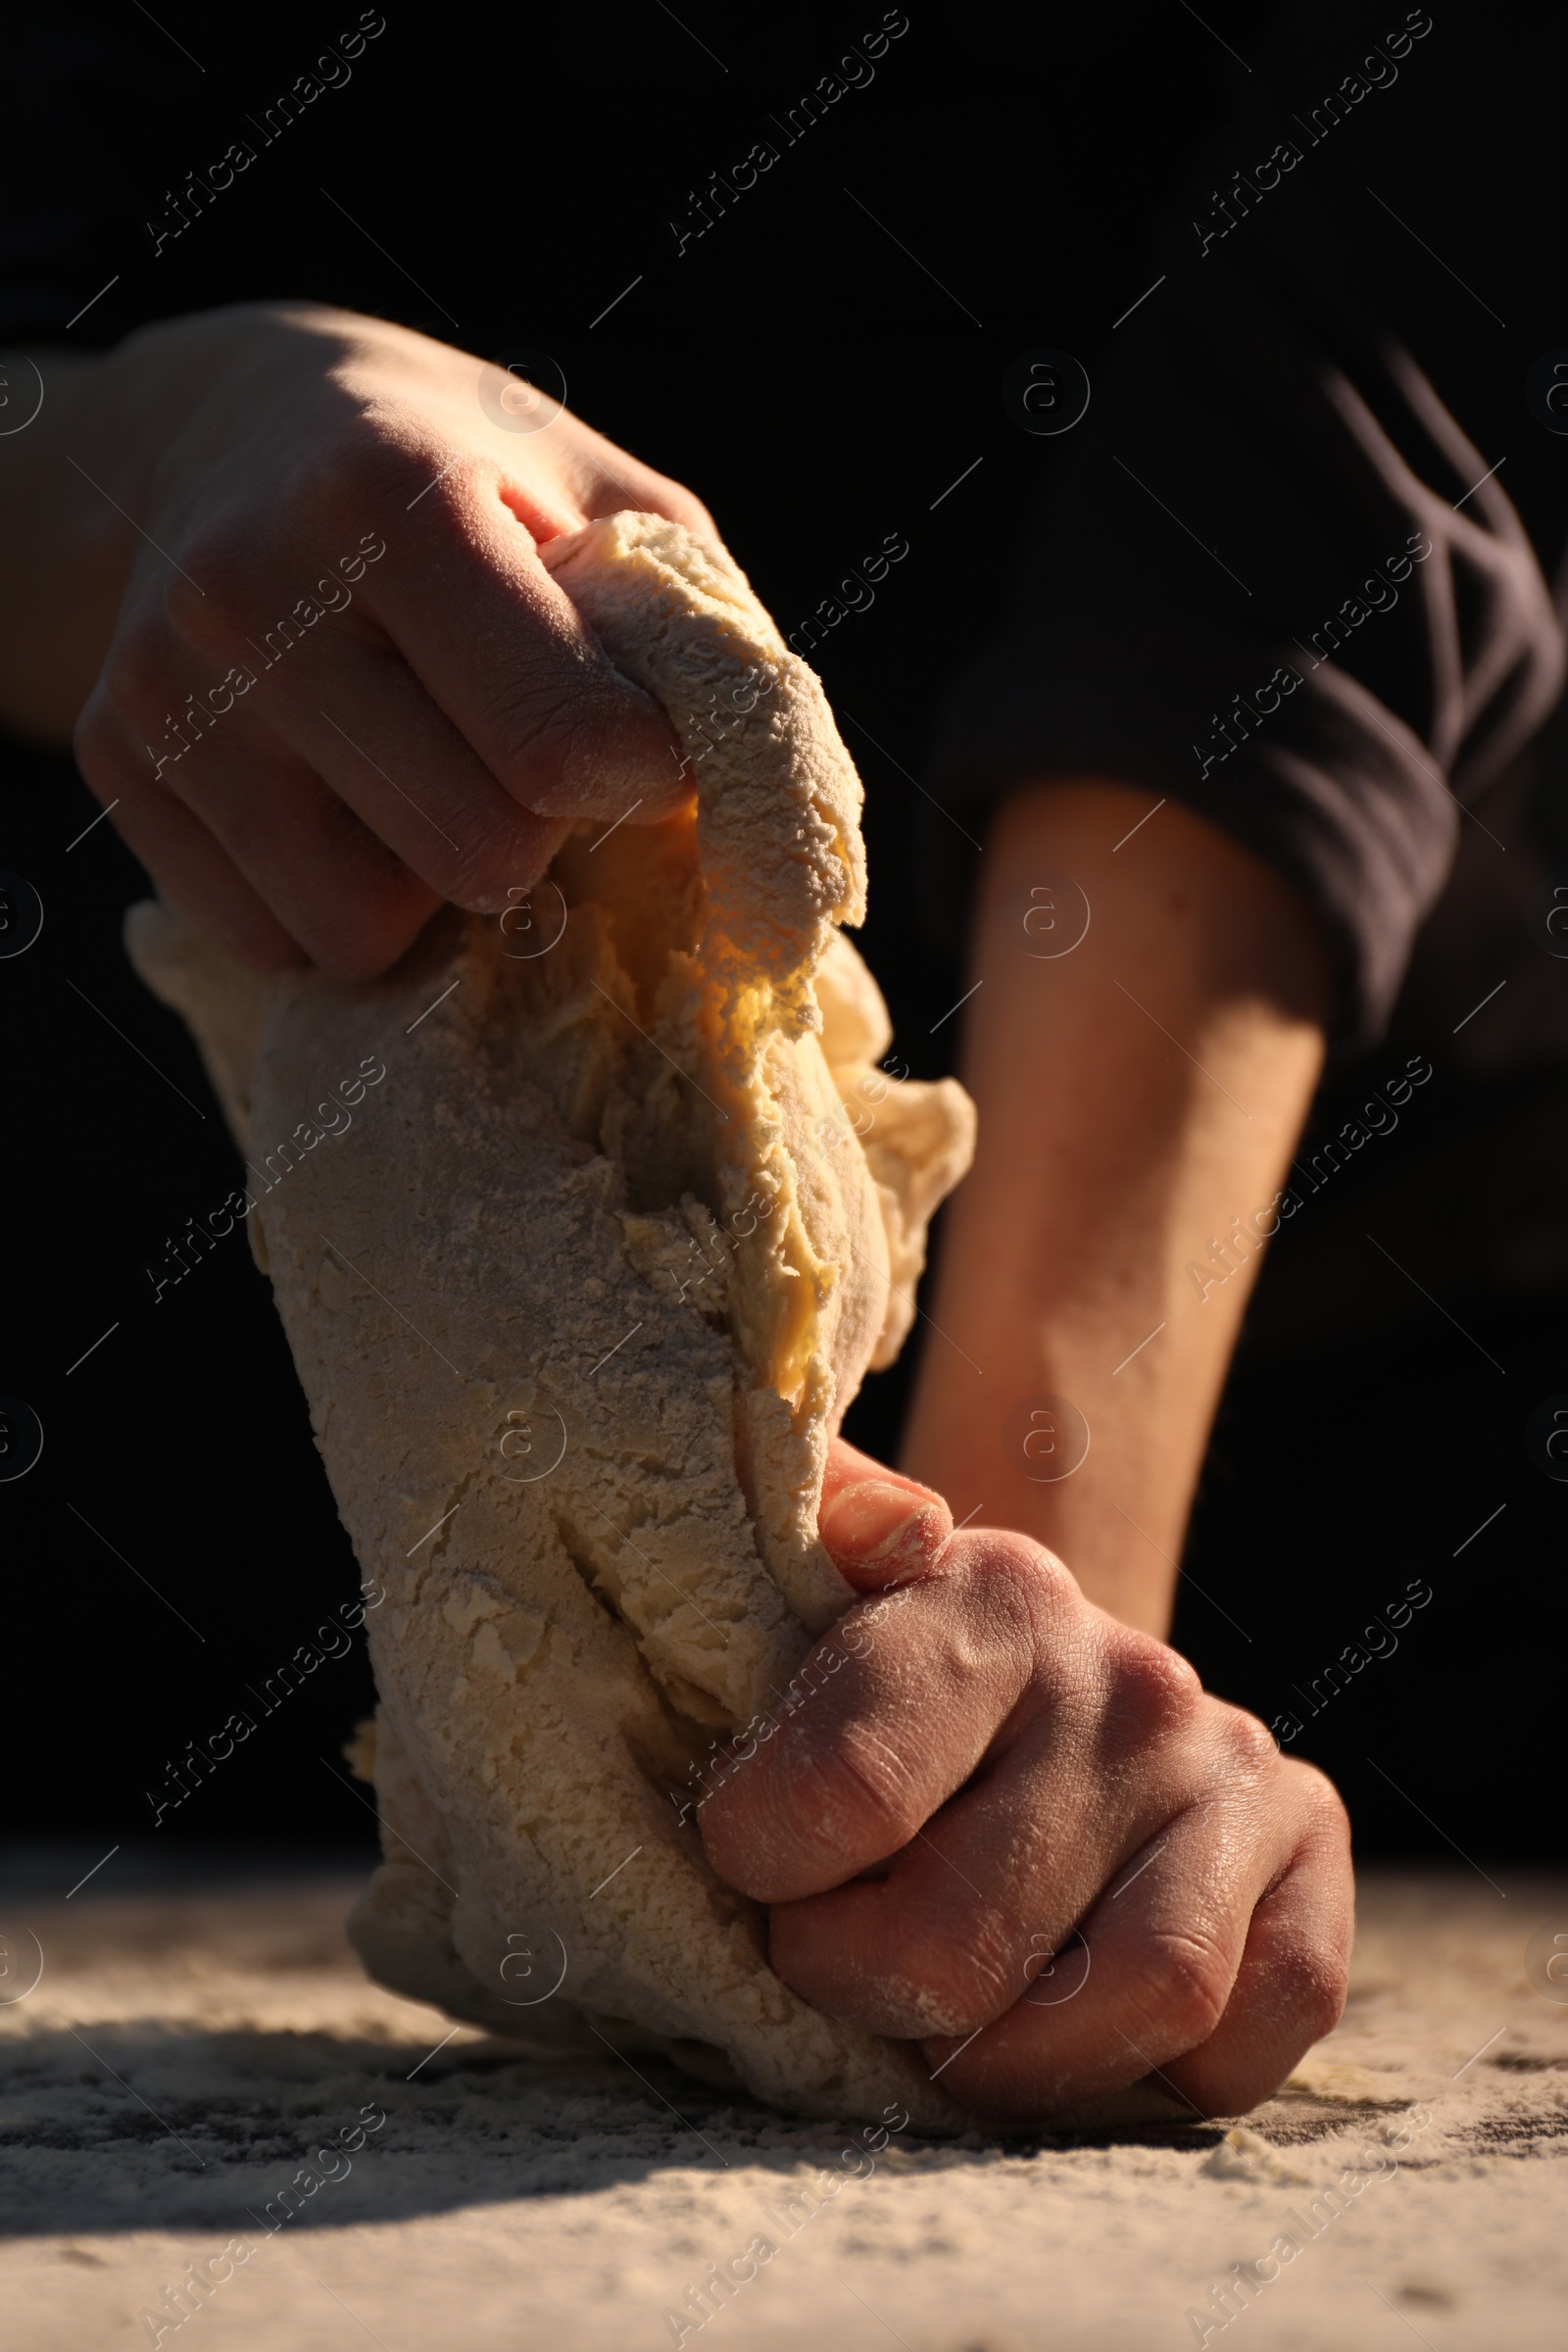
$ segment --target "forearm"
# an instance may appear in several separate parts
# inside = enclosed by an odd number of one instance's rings
[[[1004,803],[986,843],[962,1070],[980,1110],[977,1164],[951,1205],[904,1467],[947,1496],[957,1519],[1020,1528],[1061,1554],[1091,1597],[1128,1622],[1164,1632],[1188,1512],[1217,1400],[1283,1176],[1321,1069],[1328,984],[1325,955],[1311,917],[1274,870],[1173,802],[1128,839],[1151,796],[1108,783],[1031,787]],[[1032,891],[1048,874],[1070,875],[1090,901],[1089,931],[1070,954],[1047,958],[1022,924]],[[1032,1402],[1065,1397],[1089,1425],[1089,1452],[1069,1476],[1054,1478],[1050,1423],[1025,1453]]]

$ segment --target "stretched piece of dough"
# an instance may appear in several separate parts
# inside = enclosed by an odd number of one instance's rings
[[[858,782],[813,673],[788,651],[731,560],[659,517],[618,514],[542,552],[613,661],[667,710],[696,777],[696,808],[659,826],[579,827],[543,882],[502,921],[447,915],[392,975],[370,986],[249,975],[164,906],[134,908],[127,939],[141,976],[190,1021],[251,1169],[249,1231],[272,1282],[332,1486],[367,1578],[386,1592],[367,1617],[380,1704],[364,1759],[377,1786],[385,1858],[350,1928],[379,1981],[536,2045],[654,2047],[808,2114],[879,2118],[893,2101],[928,2130],[962,2120],[914,2051],[813,2012],[768,1969],[761,1914],[709,1870],[690,1805],[715,1740],[782,1707],[808,1647],[853,1599],[814,1534],[825,1447],[867,1366],[892,1360],[908,1325],[929,1213],[969,1162],[974,1112],[955,1082],[899,1085],[877,1070],[891,1032],[876,985],[836,926],[864,913]]]

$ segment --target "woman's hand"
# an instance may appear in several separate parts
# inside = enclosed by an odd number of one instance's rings
[[[1149,2077],[1201,2113],[1239,2113],[1270,2093],[1342,2013],[1353,1917],[1348,1822],[1334,1789],[1314,1769],[1283,1757],[1258,1720],[1202,1692],[1193,1669],[1169,1647],[1089,1603],[1060,1560],[1022,1535],[954,1532],[940,1497],[840,1445],[823,1490],[822,1538],[845,1578],[865,1595],[822,1642],[801,1677],[811,1692],[705,1802],[700,1815],[708,1855],[725,1880],[771,1908],[771,1961],[784,1980],[817,2007],[882,2034],[918,2040],[932,2069],[964,2106],[998,2126],[1031,2129],[1067,2104]]]
[[[55,492],[83,580],[45,582],[81,617],[46,687],[0,678],[0,695],[35,733],[69,722],[86,679],[98,670],[74,730],[81,771],[166,894],[251,964],[271,968],[310,958],[346,977],[369,977],[397,959],[443,900],[492,911],[539,876],[570,823],[585,816],[643,821],[669,812],[687,790],[665,716],[611,665],[538,558],[537,545],[623,506],[657,512],[714,536],[702,504],[501,369],[404,329],[348,314],[301,306],[227,310],[144,330],[103,361],[46,370],[48,428],[8,445],[5,492],[39,524]]]

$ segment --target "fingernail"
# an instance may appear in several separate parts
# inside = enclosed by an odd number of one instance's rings
[[[906,1490],[880,1481],[866,1481],[844,1488],[833,1499],[819,1522],[819,1534],[831,1552],[843,1553],[860,1562],[878,1559],[894,1549],[907,1531],[923,1516],[932,1515],[932,1505]]]

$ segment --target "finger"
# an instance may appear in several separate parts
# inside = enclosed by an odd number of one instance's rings
[[[717,527],[708,508],[686,487],[624,451],[574,416],[572,435],[559,450],[556,464],[571,484],[583,522],[623,511],[655,513],[676,522],[716,547],[722,544]],[[529,522],[530,531],[537,539],[546,535]],[[565,528],[581,527],[576,521]]]
[[[928,1489],[836,1437],[829,1446],[818,1511],[818,1533],[836,1568],[855,1589],[863,1592],[883,1590],[934,1570],[941,1549],[953,1533],[951,1513],[943,1499]]]
[[[368,979],[389,968],[408,950],[441,903],[441,894],[411,869],[361,816],[279,739],[237,728],[217,742],[196,746],[167,777],[182,805],[204,824],[311,960],[344,979]]]
[[[296,667],[281,676],[267,712],[298,760],[315,770],[381,842],[436,896],[481,912],[505,907],[509,889],[529,887],[543,873],[569,828],[564,820],[538,816],[510,797],[397,655],[380,643],[346,635],[294,653]],[[216,735],[202,774],[221,765],[222,744]]]
[[[1061,1704],[1059,1680],[1034,1684],[998,1737],[973,1783],[936,1813],[877,1883],[860,1882],[775,1907],[770,1929],[772,1965],[784,1981],[813,2005],[873,2032],[902,2038],[943,2033],[964,2035],[1001,2018],[1018,1999],[1028,1965],[1054,1951],[1123,1864],[1206,1786],[1213,1769],[1212,1753],[1194,1735],[1204,1704],[1196,1674],[1163,1645],[1118,1632],[1114,1661],[1094,1641],[1100,1620],[1083,1611],[1085,1642],[1071,1661],[1072,1703]]]
[[[75,755],[85,781],[112,814],[111,821],[170,903],[247,965],[264,971],[296,968],[307,959],[301,947],[203,823],[151,779],[142,746],[95,696],[85,709],[75,730]]]
[[[1001,2019],[966,2036],[946,2035],[925,2044],[930,2063],[955,2096],[975,2113],[1021,2123],[1149,2077],[1165,2083],[1167,2063],[1207,2037],[1220,2019],[1241,1962],[1247,1919],[1268,1874],[1254,1856],[1239,1905],[1205,1900],[1195,1881],[1217,1841],[1201,1814],[1164,1828],[1147,1854],[1135,1857],[1087,1916],[1066,1949],[1048,1929],[1041,1959],[1053,1972],[1041,1986],[1027,1985]]]
[[[811,1704],[784,1717],[771,1739],[715,1793],[704,1811],[703,1833],[710,1858],[720,1875],[757,1899],[774,1903],[821,1892],[899,1851],[971,1774],[1035,1676],[1053,1576],[1071,1584],[1064,1570],[1026,1539],[989,1532],[951,1540],[940,1574],[909,1584],[896,1598],[858,1603],[818,1646],[826,1669]]]
[[[1222,2018],[1209,2037],[1163,2069],[1168,2082],[1205,2115],[1241,2114],[1277,2090],[1311,2045],[1335,2028],[1344,2012],[1353,1931],[1353,1884],[1344,1808],[1328,1782],[1322,1781],[1317,1812],[1281,1880],[1263,1895],[1252,1914],[1239,1970]]]
[[[660,706],[620,674],[539,558],[533,536],[514,512],[501,468],[485,458],[458,459],[441,479],[419,451],[379,451],[369,461],[413,500],[395,554],[364,583],[365,602],[429,694],[508,794],[525,808],[573,822],[589,816],[645,820],[671,813],[687,796],[674,736]]]
[[[419,830],[419,813],[316,711],[313,722],[322,743],[374,788],[361,793],[366,817],[318,778],[318,765],[290,741],[304,731],[300,711],[327,673],[344,673],[404,720],[416,745],[418,720],[457,740],[395,657],[379,656],[394,676],[378,675],[374,653],[351,633],[316,636],[273,634],[266,650],[249,639],[252,662],[233,665],[223,683],[228,695],[172,722],[168,711],[181,699],[171,678],[205,658],[169,634],[165,616],[144,608],[126,618],[78,731],[84,757],[95,758],[103,785],[152,772],[156,791],[213,834],[290,936],[313,958],[344,978],[369,978],[398,960],[445,896],[438,883],[469,880],[481,858],[463,860],[440,849],[450,867],[432,882],[396,854]],[[486,796],[485,815],[502,826],[502,840],[521,832],[526,855],[543,865],[560,832],[514,807],[462,744],[457,745]],[[403,831],[388,822],[382,805],[395,808]],[[271,675],[287,653],[288,669]]]
[[[1267,1800],[1258,1789],[1207,1801],[1162,1827],[1149,1847],[1122,1868],[1081,1923],[1073,1944],[1025,1989],[1004,2017],[967,2037],[932,2039],[925,2046],[932,2066],[962,2104],[993,2122],[1025,2126],[1066,2106],[1148,2078],[1170,2096],[1198,2105],[1175,2063],[1211,2040],[1236,1990],[1253,1911],[1290,1863],[1303,1830],[1298,1807],[1282,1801],[1276,1786]]]

